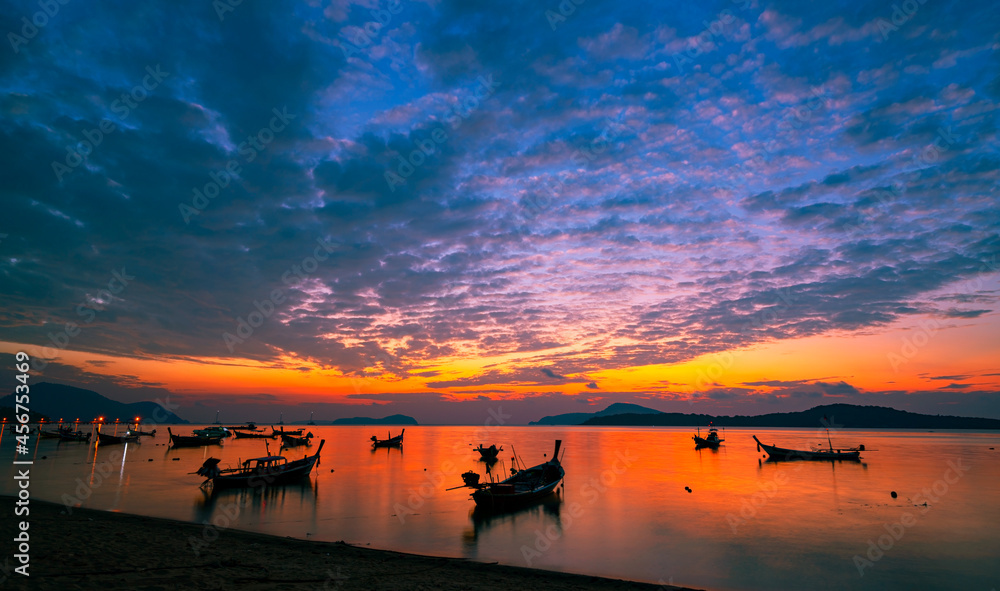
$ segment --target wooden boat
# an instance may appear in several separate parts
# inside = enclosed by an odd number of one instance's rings
[[[194,430],[193,434],[197,436],[212,437],[218,437],[222,438],[231,436],[232,435],[230,431],[224,427],[220,426],[209,426],[209,427]]]
[[[709,431],[706,437],[701,437],[700,427],[697,434],[692,437],[696,444],[696,448],[708,447],[713,448],[718,448],[719,446],[724,440],[719,437],[718,433],[718,429],[710,426]]]
[[[753,439],[757,442],[758,452],[762,449],[768,454],[770,460],[776,461],[802,459],[811,460],[835,460],[860,461],[860,451],[865,451],[864,445],[854,448],[832,448],[832,442],[829,449],[821,449],[808,451],[787,449],[761,443],[754,434]]]
[[[546,497],[554,492],[565,476],[565,472],[559,459],[561,440],[556,440],[553,457],[544,463],[525,469],[514,472],[512,476],[500,482],[483,483],[475,485],[476,489],[471,495],[477,506],[487,509],[502,510],[518,507]]]
[[[303,437],[299,437],[288,435],[281,435],[282,447],[287,447],[306,446],[311,445],[311,440],[314,436],[311,432]]]
[[[268,433],[262,430],[256,432],[235,430],[232,435],[236,438],[246,438],[269,439],[273,439],[276,435],[273,433]]]
[[[98,430],[97,432],[98,438],[98,443],[101,445],[119,444],[133,442],[138,442],[140,436],[129,431],[128,431],[123,435],[109,435],[102,433]]]
[[[492,444],[488,449],[481,444],[473,450],[480,453],[481,461],[492,462],[497,461],[499,452],[503,450],[503,447],[497,448],[495,444]]]
[[[156,435],[156,429],[152,429],[154,430],[146,432],[148,431],[135,430],[131,431],[137,435],[142,436],[155,437]]]
[[[302,436],[303,432],[303,429],[291,430],[284,430],[283,427],[277,431],[272,425],[271,427],[273,435],[278,436],[284,435],[297,436]]]
[[[403,429],[399,435],[395,437],[391,437],[391,432],[386,434],[390,437],[385,440],[379,440],[374,434],[371,438],[372,444],[374,448],[385,447],[400,447],[402,446],[405,429]]]
[[[42,439],[61,439],[64,433],[72,431],[64,427],[58,427],[56,431],[49,431],[39,428],[39,437]]]
[[[220,444],[222,437],[221,435],[194,435],[188,436],[174,435],[168,426],[168,433],[170,436],[170,443],[175,447],[196,447],[215,444]]]
[[[220,469],[218,465],[221,460],[214,458],[209,458],[196,473],[207,478],[202,486],[211,481],[216,489],[274,486],[291,483],[307,477],[318,462],[325,440],[321,440],[319,447],[314,455],[290,462],[283,456],[268,456],[246,460],[237,468]]]
[[[67,431],[60,434],[60,441],[87,442],[91,441],[91,433],[85,433],[81,431]]]
[[[235,431],[239,430],[250,431],[262,431],[262,429],[258,429],[254,422],[248,422],[247,424],[238,426],[233,426],[229,427],[230,430]]]

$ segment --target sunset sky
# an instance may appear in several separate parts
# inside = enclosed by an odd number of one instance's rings
[[[998,313],[1000,234],[1000,14],[994,2],[706,2],[698,3],[393,1],[271,3],[185,2],[70,2],[47,16],[35,0],[5,2],[0,18],[7,45],[0,49],[0,200],[0,353],[7,391],[14,390],[12,353],[23,349],[36,357],[36,380],[78,385],[126,402],[169,397],[188,420],[277,420],[409,414],[423,423],[482,423],[498,408],[517,424],[562,412],[597,411],[614,402],[632,402],[666,411],[755,414],[840,402],[883,405],[919,412],[1000,418],[1000,317]]]

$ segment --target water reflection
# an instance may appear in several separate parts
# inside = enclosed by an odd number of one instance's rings
[[[469,550],[474,550],[481,536],[493,528],[508,528],[515,531],[526,525],[530,525],[531,529],[539,529],[547,532],[549,527],[554,527],[558,535],[562,536],[562,523],[560,517],[560,510],[563,504],[562,485],[554,494],[529,506],[508,510],[498,510],[475,506],[469,513],[470,528],[466,528],[462,535],[463,544]]]
[[[211,522],[220,515],[225,515],[231,522],[239,516],[257,516],[259,521],[268,516],[268,511],[278,515],[287,510],[301,513],[303,506],[311,506],[309,513],[315,514],[320,487],[311,479],[305,479],[300,482],[270,487],[230,488],[216,489],[210,485],[202,486],[194,502],[194,511],[192,520],[198,523]]]

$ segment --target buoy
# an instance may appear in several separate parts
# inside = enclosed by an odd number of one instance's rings
[[[154,460],[151,458],[150,458],[146,461],[151,462]]]
[[[897,494],[896,491],[891,491],[891,493],[890,493],[892,498],[895,499],[897,498]]]
[[[172,458],[172,461],[178,461],[181,459],[177,457],[174,458]]]

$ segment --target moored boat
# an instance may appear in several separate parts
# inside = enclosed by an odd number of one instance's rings
[[[139,435],[128,431],[123,435],[109,435],[102,433],[98,429],[97,433],[99,445],[106,445],[127,443],[139,441]]]
[[[231,436],[232,434],[229,430],[221,426],[213,426],[215,425],[200,429],[193,430],[193,434],[197,436],[212,437],[218,437],[222,438]]]
[[[516,471],[508,478],[502,481],[468,485],[476,489],[471,495],[477,506],[485,509],[502,510],[520,507],[548,496],[553,493],[566,474],[559,459],[561,440],[556,440],[553,457],[544,463],[528,468]]]
[[[480,454],[482,461],[489,462],[493,462],[497,460],[500,451],[503,451],[503,447],[497,448],[496,444],[491,444],[491,446],[487,448],[481,444],[473,450],[476,451]]]
[[[833,460],[860,461],[860,451],[865,451],[864,445],[860,445],[856,448],[833,448],[831,444],[829,449],[805,450],[796,450],[763,444],[754,434],[753,438],[757,443],[758,451],[762,450],[768,454],[769,460],[778,461],[783,461],[800,459],[811,460]]]
[[[303,437],[299,437],[288,435],[281,435],[282,447],[287,447],[306,446],[311,445],[311,439],[315,436],[310,432]]]
[[[321,440],[315,454],[290,462],[283,456],[268,456],[246,460],[237,468],[220,469],[218,465],[221,460],[210,457],[195,474],[207,477],[202,486],[211,481],[216,489],[227,488],[240,488],[273,486],[291,483],[307,477],[318,462],[325,440]]]
[[[284,430],[284,428],[279,429],[275,429],[271,426],[272,433],[276,436],[286,435],[295,436],[302,436],[304,430],[300,428],[295,430]]]
[[[391,432],[386,434],[390,437],[385,440],[380,440],[374,435],[370,438],[373,443],[372,444],[374,448],[385,447],[400,447],[402,446],[405,429],[403,429],[399,435],[395,437],[391,437]]]
[[[92,436],[90,432],[85,433],[81,431],[70,431],[61,432],[60,437],[60,441],[85,442],[89,442]]]
[[[186,436],[173,434],[168,426],[168,433],[170,436],[170,443],[175,447],[196,447],[217,444],[221,443],[222,435],[196,435]]]
[[[234,430],[233,433],[234,438],[240,439],[241,438],[272,439],[276,436],[274,433],[268,433],[264,430],[256,431],[257,432],[251,431]]]
[[[709,432],[705,437],[701,437],[700,428],[698,429],[698,433],[692,437],[696,444],[696,448],[704,447],[717,448],[724,440],[719,437],[718,429],[710,425]]]

